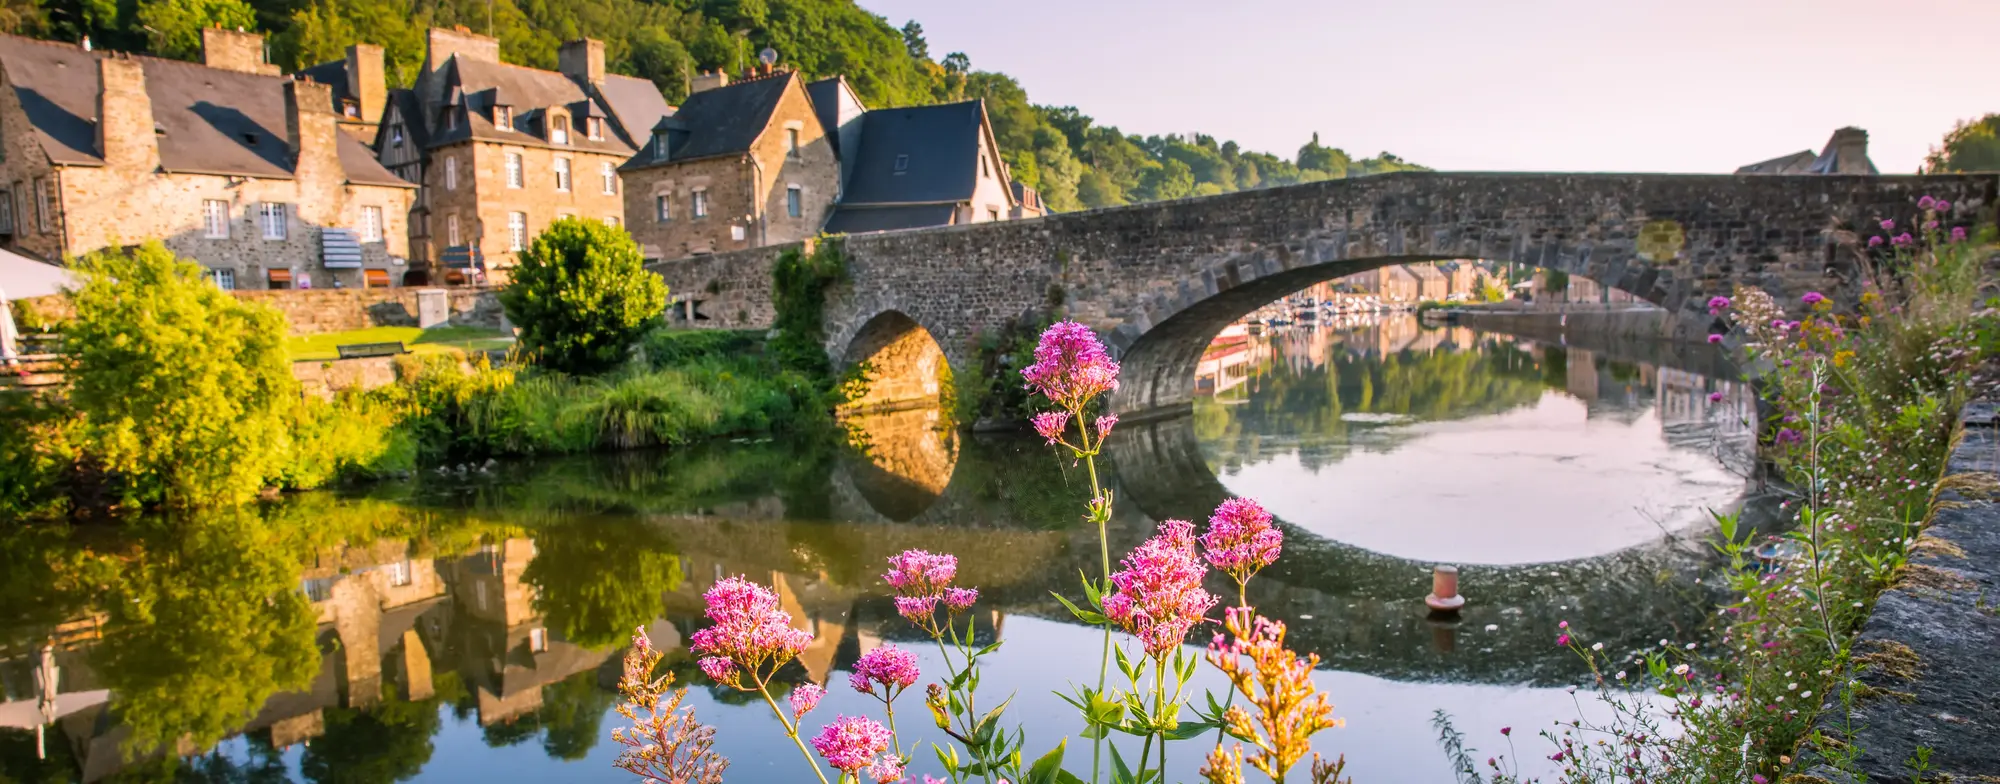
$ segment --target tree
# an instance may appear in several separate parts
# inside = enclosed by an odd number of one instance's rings
[[[906,50],[911,58],[918,61],[929,60],[928,44],[925,39],[923,27],[916,20],[909,20],[901,30]]]
[[[132,249],[98,251],[76,262],[86,281],[73,295],[76,317],[67,330],[65,345],[73,406],[84,422],[81,442],[84,452],[124,482],[129,502],[192,505],[241,502],[253,496],[281,471],[290,450],[288,422],[300,396],[283,345],[287,330],[282,314],[264,305],[242,301],[205,281],[201,266],[177,258],[156,240]]]
[[[1569,275],[1564,271],[1553,269],[1543,271],[1544,286],[1551,296],[1561,296],[1566,300],[1569,281]]]
[[[188,60],[199,59],[201,52],[201,30],[210,27],[250,30],[257,26],[255,11],[242,0],[144,0],[138,5],[137,20],[147,29],[151,51],[158,56]]]
[[[638,247],[624,230],[593,221],[565,217],[554,222],[521,254],[511,282],[499,295],[508,317],[521,328],[520,345],[537,364],[567,373],[584,374],[602,373],[624,363],[631,347],[664,310],[668,289],[658,276],[644,269]]]
[[[1297,155],[1297,167],[1303,171],[1317,171],[1325,173],[1335,180],[1346,176],[1351,158],[1343,151],[1337,148],[1322,147],[1316,131],[1308,143],[1300,148]]]
[[[694,70],[694,61],[688,50],[662,27],[650,26],[633,31],[626,67],[633,75],[652,80],[670,104],[678,104],[687,97]],[[651,129],[636,129],[642,133],[649,133]]]
[[[1931,151],[1924,164],[1923,171],[1930,173],[1985,171],[2000,171],[2000,114],[1988,114],[1976,120],[1959,122],[1945,137],[1940,146]]]

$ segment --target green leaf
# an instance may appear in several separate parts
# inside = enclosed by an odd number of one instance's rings
[[[1119,753],[1115,744],[1109,746],[1114,767],[1114,781],[1121,782],[1131,782],[1136,781],[1129,767],[1124,761]]]
[[[1183,723],[1176,727],[1163,732],[1163,736],[1171,740],[1189,740],[1200,736],[1211,730],[1217,729],[1220,725],[1216,723],[1206,722],[1192,722],[1190,723]]]
[[[1047,753],[1035,761],[1027,773],[1027,784],[1055,784],[1057,780],[1055,774],[1060,770],[1066,747],[1066,738]]]
[[[1052,591],[1051,594],[1081,622],[1094,626],[1102,626],[1106,621],[1106,617],[1097,612],[1081,609],[1060,594]]]

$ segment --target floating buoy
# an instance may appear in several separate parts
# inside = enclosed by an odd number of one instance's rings
[[[1425,603],[1431,610],[1441,613],[1455,613],[1465,604],[1465,599],[1458,594],[1458,571],[1455,566],[1445,565],[1436,565],[1433,570],[1433,590],[1425,599]]]

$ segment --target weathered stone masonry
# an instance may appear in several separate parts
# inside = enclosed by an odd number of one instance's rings
[[[890,329],[899,313],[934,337],[955,368],[973,358],[978,336],[1044,304],[1057,289],[1070,316],[1098,329],[1126,365],[1113,406],[1123,413],[1184,406],[1192,399],[1193,367],[1207,341],[1222,326],[1272,299],[1311,284],[1393,263],[1468,258],[1508,261],[1556,269],[1632,293],[1681,315],[1686,329],[1708,329],[1705,301],[1740,284],[1762,287],[1789,300],[1810,289],[1850,302],[1859,296],[1857,255],[1842,244],[1843,231],[1864,235],[1885,217],[1911,224],[1921,194],[1952,200],[1955,224],[1993,219],[1997,178],[1987,175],[1901,177],[1401,173],[1007,222],[851,237],[845,243],[851,282],[834,290],[827,308],[828,352],[841,358],[858,339],[889,344],[863,330]],[[653,264],[700,326],[754,328],[771,324],[770,264],[788,245]]]

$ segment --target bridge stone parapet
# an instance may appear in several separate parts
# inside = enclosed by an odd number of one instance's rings
[[[953,367],[967,367],[982,337],[1051,302],[1101,333],[1127,367],[1111,406],[1121,412],[1176,409],[1193,399],[1193,368],[1207,342],[1221,327],[1273,299],[1316,283],[1389,264],[1467,258],[1512,262],[1554,269],[1627,291],[1678,314],[1685,330],[1710,329],[1704,302],[1741,284],[1764,288],[1788,301],[1811,289],[1848,302],[1859,297],[1861,248],[1848,245],[1886,219],[1913,224],[1919,195],[1951,199],[1954,225],[1992,219],[1997,179],[1989,174],[1898,177],[1399,173],[1013,221],[850,237],[845,246],[851,281],[832,290],[826,311],[829,355],[854,361],[857,336],[882,346],[896,343],[875,332],[884,313],[932,335]],[[697,301],[698,326],[752,328],[770,325],[770,268],[781,246],[653,264],[677,295]]]

